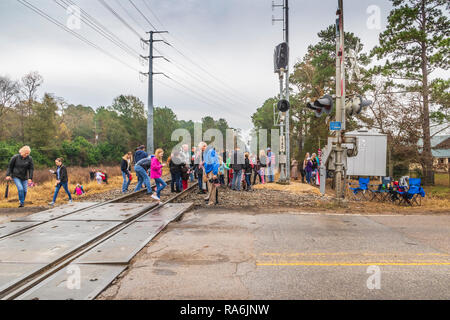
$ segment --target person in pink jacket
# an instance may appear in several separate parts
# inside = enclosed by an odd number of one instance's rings
[[[152,160],[151,164],[150,179],[154,179],[157,189],[156,193],[159,200],[160,200],[160,196],[161,192],[167,185],[163,179],[161,178],[162,176],[162,168],[166,165],[164,164],[163,163],[163,157],[164,153],[163,149],[157,149],[155,153],[155,157]]]

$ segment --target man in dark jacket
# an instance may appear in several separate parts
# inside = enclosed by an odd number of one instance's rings
[[[182,171],[182,167],[186,166],[185,165],[185,161],[184,163],[182,158],[181,160],[180,153],[177,151],[175,151],[172,156],[169,163],[169,166],[172,179],[171,180],[171,192],[173,193],[175,192],[180,193],[182,190],[182,176],[181,178]]]
[[[145,151],[145,145],[144,147],[143,145],[139,147],[134,156],[134,163],[136,164],[141,160],[148,157],[148,155]]]
[[[26,146],[19,150],[19,154],[12,157],[9,164],[6,175],[6,181],[14,181],[15,184],[18,190],[19,199],[20,203],[19,208],[24,207],[28,187],[28,183],[32,183],[34,168],[32,157],[30,155],[31,151],[30,147]]]
[[[244,167],[245,162],[244,159],[244,155],[240,150],[239,148],[236,148],[232,156],[232,161],[233,177],[231,189],[236,191],[240,191],[241,189],[241,181],[243,172],[242,171]]]

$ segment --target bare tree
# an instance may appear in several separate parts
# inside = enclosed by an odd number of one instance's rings
[[[13,81],[7,77],[0,77],[0,136],[3,136],[4,123],[6,114],[16,105],[18,98],[18,86],[17,82]]]
[[[43,84],[43,77],[37,72],[31,72],[21,78],[20,87],[20,96],[21,100],[17,107],[19,115],[20,138],[24,144],[25,142],[25,125],[26,119],[32,114],[32,110],[33,104],[36,99],[37,93],[38,88]]]

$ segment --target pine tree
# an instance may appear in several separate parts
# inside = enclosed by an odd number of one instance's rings
[[[422,124],[423,138],[422,165],[424,169],[426,183],[432,182],[432,170],[433,162],[431,150],[430,117],[430,74],[437,69],[448,69],[450,62],[450,21],[448,17],[448,11],[450,7],[448,0],[391,0],[394,8],[389,15],[387,29],[380,35],[379,46],[375,47],[372,52],[379,59],[386,59],[384,65],[376,68],[376,71],[392,80],[393,84],[402,87],[411,92],[420,92],[422,99]]]

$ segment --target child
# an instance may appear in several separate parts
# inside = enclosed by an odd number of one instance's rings
[[[244,166],[245,180],[245,190],[247,191],[251,191],[251,177],[253,169],[253,165],[250,159],[249,154],[250,153],[245,153],[245,162]]]
[[[100,171],[96,172],[96,179],[98,184],[102,184],[105,179],[105,175],[101,172]]]
[[[55,191],[54,195],[53,200],[49,205],[52,206],[55,204],[59,191],[62,188],[60,187],[65,188],[64,189],[67,194],[69,199],[69,203],[72,203],[72,197],[70,192],[68,188],[68,176],[66,167],[63,164],[63,158],[59,158],[55,160],[56,167],[57,165],[57,169],[56,171],[50,170],[51,173],[56,175],[57,181],[55,187]]]
[[[81,195],[85,194],[85,192],[83,186],[79,184],[77,184],[75,189],[74,194],[76,194],[78,196],[83,196]]]

